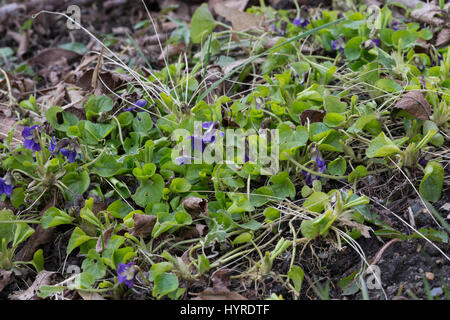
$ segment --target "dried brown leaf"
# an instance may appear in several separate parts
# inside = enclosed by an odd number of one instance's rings
[[[23,142],[23,138],[21,134],[23,127],[22,125],[17,125],[17,122],[15,118],[9,117],[3,114],[8,113],[9,109],[5,109],[1,107],[0,108],[0,140],[2,140],[7,137],[10,130],[14,127],[15,127],[15,129],[13,137],[11,144],[13,145],[22,144]]]
[[[136,214],[135,213],[133,217],[134,223],[134,227],[132,233],[132,235],[145,237],[151,234],[157,219],[157,217],[153,215]]]
[[[412,18],[422,22],[430,24],[434,26],[441,26],[448,23],[448,17],[446,12],[440,9],[440,7],[434,4],[429,4],[423,3],[422,7],[414,10],[410,13]]]
[[[208,201],[209,200],[196,197],[192,197],[185,199],[183,202],[183,206],[188,213],[194,218],[198,217],[201,213],[206,214],[208,209]]]
[[[305,125],[307,122],[307,120],[308,118],[310,123],[318,122],[322,122],[324,118],[325,114],[325,112],[323,111],[308,109],[306,110],[305,110],[300,114],[300,118],[302,125]]]
[[[22,33],[18,33],[10,30],[6,33],[15,40],[19,45],[17,52],[17,56],[21,58],[28,50],[29,44],[29,40],[30,30],[24,32]]]
[[[197,224],[196,223],[195,228],[184,228],[180,231],[179,238],[177,238],[177,241],[179,241],[191,239],[198,238],[202,237],[205,233],[205,228],[206,230],[207,226],[202,224]]]
[[[114,91],[132,81],[132,77],[128,75],[121,74],[116,72],[100,70],[98,74],[98,78],[97,85],[103,93],[110,93],[110,90]],[[75,84],[84,90],[88,91],[92,89],[92,79],[95,71],[94,67],[81,73],[76,74],[72,74],[72,78],[66,78],[66,82]]]
[[[240,11],[244,11],[247,7],[249,0],[209,0],[208,2],[208,6],[210,10],[213,14],[216,14],[215,9],[216,4],[220,3],[230,8],[232,8]]]
[[[54,279],[53,279],[57,272],[43,271],[38,273],[32,285],[26,290],[20,291],[13,294],[9,296],[9,299],[14,300],[38,300],[42,299],[37,296],[37,295],[41,286],[48,285],[55,285]]]
[[[4,270],[0,270],[0,292],[2,292],[5,287],[14,279],[14,272],[12,271]]]
[[[399,109],[405,110],[405,111],[418,119],[423,120],[428,120],[431,113],[431,106],[425,98],[421,91],[415,90],[409,92],[402,97],[397,103],[395,107]]]
[[[53,240],[56,234],[56,228],[51,228],[45,229],[40,225],[38,225],[34,232],[28,240],[22,249],[16,254],[16,259],[22,261],[28,261],[32,259],[34,254],[39,246],[49,243]]]
[[[230,285],[230,281],[228,272],[223,270],[216,272],[213,278],[213,288],[208,288],[199,293],[196,297],[191,300],[248,300],[247,298],[235,292],[230,291],[228,288]]]
[[[437,36],[435,47],[442,47],[448,45],[450,42],[450,28],[445,28],[441,30]]]
[[[222,3],[217,3],[214,7],[215,12],[219,15],[230,21],[231,21],[233,29],[237,31],[245,31],[257,28],[261,26],[264,20],[264,17],[249,13],[240,11],[236,9],[227,6]]]
[[[99,236],[96,246],[96,250],[99,254],[100,253],[103,251],[103,248],[106,248],[111,237],[113,233],[114,229],[114,227],[111,227],[109,228],[103,232],[103,241],[101,236],[100,238]],[[103,244],[104,242],[104,246]]]
[[[370,233],[371,228],[365,225],[358,223],[354,221],[349,220],[342,218],[340,218],[339,221],[344,224],[351,227],[358,229],[365,238],[369,238],[371,237],[369,231]]]
[[[186,48],[186,46],[184,43],[180,43],[175,45],[173,44],[169,44],[159,56],[158,59],[159,62],[162,62],[169,57],[182,53]]]
[[[81,296],[83,300],[105,300],[105,298],[98,293],[96,292],[88,292],[80,290],[77,290],[78,294]]]
[[[34,57],[29,60],[29,63],[36,65],[39,65],[47,67],[53,65],[58,61],[63,60],[70,62],[80,57],[80,55],[76,52],[59,48],[49,48],[41,51]]]

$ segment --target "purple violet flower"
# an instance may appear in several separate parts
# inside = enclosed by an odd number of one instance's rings
[[[192,159],[193,161],[194,159],[195,158],[188,156],[180,156],[175,159],[175,163],[179,165],[190,164]]]
[[[139,99],[141,100],[136,101],[134,106],[126,109],[124,110],[125,112],[129,111],[130,112],[136,110],[138,108],[143,108],[147,105],[147,101],[143,99]]]
[[[366,41],[363,42],[360,47],[363,48],[361,49],[369,50],[376,47],[380,47],[381,45],[381,43],[379,39],[375,38],[374,39],[370,39]]]
[[[432,66],[439,66],[443,60],[443,56],[442,55],[438,55],[437,59],[432,59]]]
[[[379,39],[375,38],[370,40],[378,47],[382,46],[381,45],[381,43]]]
[[[41,149],[39,138],[36,128],[37,128],[40,133],[41,129],[41,126],[39,125],[35,125],[31,127],[25,127],[22,132],[22,136],[24,139],[24,147],[31,150],[36,151],[40,151]]]
[[[134,262],[130,262],[126,264],[120,263],[117,270],[118,276],[117,278],[119,283],[124,284],[130,288],[133,288],[135,279],[138,271],[137,267],[136,267]]]
[[[11,185],[7,184],[7,181],[4,179],[0,178],[0,194],[6,194],[10,199],[11,195],[12,191],[13,191],[14,187],[11,183]]]
[[[68,148],[62,148],[60,153],[68,159],[69,163],[71,163],[75,162],[77,155],[78,155],[76,151],[72,150],[69,150]]]
[[[428,161],[424,158],[420,158],[418,161],[419,164],[423,167],[425,167],[427,165]]]
[[[197,150],[203,152],[206,146],[206,144],[203,140],[203,137],[200,137],[193,135],[189,136],[188,135],[187,139],[191,139],[191,149],[193,150]]]
[[[225,136],[223,132],[217,129],[219,127],[219,123],[211,121],[212,122],[206,122],[202,124],[202,128],[206,130],[201,136],[195,135],[191,135],[186,138],[187,139],[191,139],[191,149],[195,151],[195,150],[203,152],[208,144],[210,143],[214,143],[216,140],[216,136],[217,132],[221,137]]]
[[[311,158],[314,162],[313,164],[309,165],[309,168],[313,170],[321,173],[324,172],[327,167],[325,161],[322,156],[321,156],[319,151],[313,151],[313,156],[312,154]],[[316,180],[320,179],[320,177],[305,171],[306,170],[302,170],[302,172],[305,177],[306,184],[309,186],[312,186],[314,180]]]
[[[293,20],[293,24],[296,26],[299,26],[304,28],[304,27],[308,26],[310,22],[309,21],[309,20],[302,17],[298,18],[296,18]]]
[[[391,26],[392,30],[397,31],[400,29],[399,24],[400,24],[398,20],[394,20],[391,22]]]
[[[48,150],[55,156],[59,153],[54,151],[56,151],[56,138],[54,137],[53,136],[51,141],[50,142],[50,146],[49,144]]]
[[[224,134],[222,131],[218,130],[216,130],[219,126],[220,125],[216,122],[207,122],[202,124],[203,129],[206,129],[206,131],[203,135],[203,141],[205,144],[210,143],[214,143],[216,139],[216,132],[220,132],[219,133],[223,138]]]
[[[343,52],[344,54],[345,42],[345,38],[346,37],[342,36],[336,40],[332,40],[331,42],[331,46],[333,49],[334,50],[340,50],[342,54]]]

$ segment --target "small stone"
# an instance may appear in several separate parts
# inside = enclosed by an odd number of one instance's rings
[[[328,252],[320,252],[319,254],[318,252],[318,257],[321,259],[327,259],[329,255]]]
[[[425,276],[427,280],[431,281],[434,280],[434,273],[430,272],[425,272]]]
[[[450,203],[446,203],[439,209],[446,211],[450,211]]]

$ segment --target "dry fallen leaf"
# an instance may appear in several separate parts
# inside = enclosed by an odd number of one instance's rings
[[[14,39],[19,45],[17,52],[17,56],[20,58],[28,51],[29,43],[29,37],[31,32],[32,31],[28,30],[25,32],[21,33],[17,33],[13,31],[9,30],[7,33],[10,37]]]
[[[230,285],[229,275],[226,271],[223,270],[216,272],[213,278],[213,288],[208,288],[199,293],[196,297],[191,300],[248,300],[247,298],[235,292],[230,291],[228,288]]]
[[[41,286],[48,285],[54,285],[55,283],[53,279],[57,272],[43,271],[38,273],[32,285],[26,290],[11,294],[8,298],[12,300],[38,300],[42,299],[37,296],[37,295]]]
[[[103,240],[102,242],[102,237],[99,237],[96,246],[96,250],[99,254],[100,253],[103,251],[103,248],[106,248],[114,230],[114,227],[110,227],[110,228],[104,231],[103,234]]]
[[[22,125],[17,125],[16,119],[11,117],[8,117],[4,116],[4,112],[2,112],[4,109],[0,107],[0,140],[2,140],[7,137],[10,130],[15,126],[15,129],[12,141],[11,143],[13,146],[18,144],[22,144],[23,142],[23,138],[21,134],[23,127]],[[6,202],[5,201],[2,205],[5,204],[6,206]]]
[[[360,231],[362,236],[363,235],[365,238],[369,238],[371,237],[369,231],[373,229],[369,227],[362,224],[358,223],[357,222],[341,218],[339,221],[344,224],[351,227],[354,227]]]
[[[447,13],[439,8],[441,7],[434,4],[429,4],[423,3],[422,7],[414,10],[410,13],[412,18],[422,22],[430,24],[434,26],[441,26],[446,24],[446,17]]]
[[[76,52],[59,48],[49,48],[41,51],[35,56],[29,60],[29,64],[30,63],[35,65],[48,66],[54,65],[57,61],[65,59],[69,63],[81,56]]]
[[[214,14],[216,14],[215,9],[216,4],[220,3],[230,8],[232,8],[240,11],[244,11],[246,8],[249,2],[249,0],[209,0],[208,3],[209,10]]]
[[[307,122],[307,120],[308,118],[310,123],[318,122],[322,122],[324,118],[325,114],[325,112],[323,111],[308,109],[306,110],[305,110],[300,114],[300,118],[302,125],[305,125]]]
[[[40,225],[38,225],[35,231],[28,240],[22,249],[16,254],[16,259],[22,261],[28,261],[32,259],[34,254],[39,246],[46,244],[51,242],[55,236],[56,228],[51,228],[45,229]]]
[[[122,74],[115,72],[103,70],[99,70],[98,77],[97,86],[105,93],[110,93],[110,90],[114,91],[132,81],[132,76]],[[75,84],[82,89],[87,91],[92,89],[92,78],[96,69],[92,68],[83,72],[79,72],[76,74],[71,74],[70,77],[66,78],[67,83]]]
[[[198,217],[199,215],[203,213],[203,214],[207,213],[208,205],[208,201],[209,200],[196,197],[192,197],[188,198],[183,201],[183,205],[186,211],[194,218]]]
[[[13,280],[14,276],[14,275],[13,271],[1,270],[0,271],[0,292]]]
[[[395,107],[396,108],[404,110],[418,119],[423,120],[428,120],[431,113],[431,106],[425,98],[421,91],[415,90],[409,92],[402,97],[397,103]]]
[[[182,53],[185,50],[186,46],[184,43],[180,43],[176,45],[172,44],[169,44],[159,56],[158,59],[159,62],[162,62],[169,57]]]
[[[96,292],[88,292],[80,290],[77,290],[78,294],[81,296],[83,300],[105,300],[105,298],[98,293]]]
[[[450,28],[445,28],[441,30],[437,36],[435,47],[442,47],[448,45],[450,42]]]
[[[206,227],[208,226],[201,224],[197,224],[196,223],[195,228],[183,228],[180,232],[180,237],[178,237],[176,241],[180,241],[197,238],[204,236]]]
[[[257,28],[261,26],[264,20],[264,17],[249,13],[240,11],[236,9],[227,6],[222,3],[217,3],[214,8],[215,12],[219,15],[230,21],[231,21],[233,29],[237,31],[245,31]]]
[[[151,234],[157,219],[157,217],[153,215],[136,214],[135,213],[133,217],[134,223],[134,227],[132,233],[132,235],[145,237]]]

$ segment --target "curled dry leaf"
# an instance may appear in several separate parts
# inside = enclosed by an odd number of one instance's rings
[[[228,288],[230,285],[229,275],[226,271],[223,270],[216,272],[213,278],[213,288],[208,288],[201,292],[194,298],[191,300],[248,300],[247,298],[235,292],[230,291]]]
[[[442,47],[448,45],[450,42],[450,28],[443,28],[439,33],[436,40],[436,47]]]
[[[45,229],[40,225],[38,225],[34,232],[28,240],[22,249],[16,254],[16,259],[22,261],[28,261],[32,259],[34,254],[39,246],[49,243],[54,239],[56,230],[55,228],[51,228]]]
[[[14,39],[19,45],[17,52],[17,56],[20,58],[28,51],[29,43],[30,30],[28,30],[22,33],[17,33],[13,31],[9,30],[7,33],[10,37]]]
[[[135,213],[133,217],[134,223],[134,227],[132,233],[132,235],[145,237],[151,234],[157,219],[157,217],[153,215],[136,214]]]
[[[212,15],[216,15],[215,8],[216,4],[220,3],[230,8],[232,8],[240,11],[244,11],[247,7],[249,0],[209,0],[208,3],[209,10],[214,14]]]
[[[326,113],[323,111],[308,109],[306,110],[305,110],[300,114],[300,118],[302,125],[305,125],[307,122],[307,120],[308,118],[310,123],[318,122],[322,122]]]
[[[14,275],[13,271],[1,270],[0,271],[0,292],[2,292],[5,287],[14,279]]]
[[[397,103],[395,107],[396,108],[404,110],[418,119],[423,120],[428,120],[431,113],[431,106],[425,98],[421,91],[415,90],[409,92],[402,97]]]
[[[56,89],[50,91],[44,95],[43,95],[38,98],[37,99],[37,103],[40,103],[44,105],[53,106],[58,106],[63,105],[64,99],[66,95],[66,90],[64,83],[60,82],[56,87]]]
[[[168,56],[169,57],[182,53],[186,48],[186,46],[184,43],[180,43],[176,45],[172,44],[170,44],[165,48],[164,52],[162,52],[158,58],[159,63],[160,62],[164,62],[165,58],[166,60]]]
[[[192,197],[185,199],[183,202],[183,206],[185,209],[193,218],[198,217],[201,213],[206,214],[208,209],[208,201],[209,200],[196,197]]]
[[[78,294],[82,297],[83,300],[105,300],[105,298],[98,293],[96,292],[89,292],[78,290],[77,289]]]
[[[448,18],[446,12],[440,9],[440,7],[434,4],[429,4],[423,3],[422,7],[414,10],[410,13],[412,18],[422,22],[427,23],[434,26],[442,26],[448,22]]]
[[[76,52],[59,48],[49,48],[41,51],[34,57],[29,60],[29,63],[36,65],[40,65],[46,67],[54,65],[56,61],[63,60],[65,59],[68,63],[80,57],[80,55]]]
[[[180,233],[180,237],[176,240],[179,241],[191,239],[198,238],[204,236],[206,227],[208,226],[201,224],[197,224],[196,223],[195,228],[183,228],[181,232]]]
[[[49,243],[54,239],[56,233],[56,229],[52,228],[44,229],[40,223],[36,228],[35,231],[27,241],[23,247],[16,255],[16,260],[23,261],[28,261],[32,259],[34,254],[39,246]],[[52,198],[40,212],[41,217],[50,207],[55,206],[56,202],[55,195]]]
[[[0,106],[0,139],[3,139],[8,136],[9,131],[14,127],[15,127],[13,138],[11,143],[13,146],[18,144],[22,144],[23,142],[23,138],[21,134],[23,127],[22,125],[17,125],[17,120],[16,122],[15,118],[5,116],[3,115],[8,113],[9,109],[4,109]],[[7,207],[8,202],[4,201],[5,202],[0,202],[0,210]]]
[[[100,70],[98,74],[98,79],[97,84],[103,93],[110,93],[110,90],[114,91],[132,81],[133,78],[131,76],[122,74],[115,72],[103,70]],[[70,78],[66,78],[66,82],[70,83],[75,84],[82,89],[87,91],[92,89],[92,78],[96,69],[92,68],[83,72],[79,72],[76,74],[72,74]]]
[[[159,34],[150,35],[146,35],[138,39],[139,44],[141,47],[145,47],[151,45],[159,45],[159,43],[163,44],[166,40],[168,35],[166,34],[161,34],[157,33]]]
[[[365,238],[369,238],[371,237],[369,231],[373,229],[369,227],[362,224],[358,223],[357,222],[341,218],[341,219],[338,220],[345,225],[358,229]]]
[[[70,102],[71,106],[72,107],[76,109],[82,110],[84,115],[84,101],[87,100],[88,96],[84,94],[84,91],[79,89],[73,88],[71,88],[66,90],[66,94],[67,93],[65,98]],[[81,119],[83,118],[82,116]]]
[[[32,285],[26,290],[15,293],[9,296],[9,299],[14,300],[38,300],[42,299],[37,296],[37,295],[41,286],[48,285],[55,285],[54,277],[56,274],[56,272],[44,271],[38,273]]]
[[[104,231],[103,234],[103,240],[102,242],[102,237],[99,237],[96,246],[96,250],[99,254],[100,253],[102,252],[104,248],[106,248],[111,237],[113,233],[114,229],[114,227],[110,227],[110,228]],[[104,242],[104,246],[103,244]]]
[[[236,9],[227,6],[222,3],[217,3],[214,7],[215,12],[219,15],[230,21],[231,21],[233,29],[237,31],[245,31],[257,28],[261,26],[264,20],[264,17],[249,13],[240,11]]]

